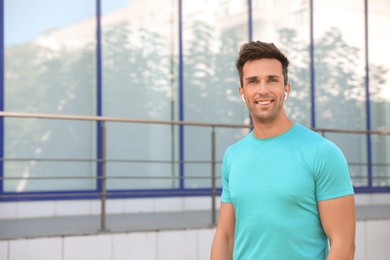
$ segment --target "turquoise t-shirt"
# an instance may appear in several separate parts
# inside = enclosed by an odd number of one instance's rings
[[[222,168],[222,179],[223,189],[221,197],[222,202],[233,204],[236,216],[233,259],[237,260],[258,259],[308,259],[312,260],[325,259],[328,253],[328,242],[320,221],[317,205],[317,201],[330,199],[353,194],[354,193],[346,159],[339,148],[335,144],[309,129],[299,124],[295,124],[290,130],[283,134],[272,138],[262,139],[255,138],[252,132],[242,139],[228,148],[225,153]]]

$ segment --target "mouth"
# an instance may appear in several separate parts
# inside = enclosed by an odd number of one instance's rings
[[[274,101],[270,100],[259,100],[254,102],[257,104],[260,105],[268,105],[272,103]]]

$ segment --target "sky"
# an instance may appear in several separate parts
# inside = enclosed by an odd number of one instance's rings
[[[40,33],[50,29],[63,27],[95,15],[96,13],[96,0],[4,0],[4,43],[6,47],[11,45],[25,42],[36,38]],[[130,0],[101,0],[102,6],[102,12],[105,13],[115,10],[127,5]]]

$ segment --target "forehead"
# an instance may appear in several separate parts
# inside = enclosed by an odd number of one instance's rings
[[[276,59],[270,59],[262,58],[264,59],[251,60],[246,62],[243,67],[243,74],[244,78],[247,77],[252,77],[256,76],[258,77],[263,76],[274,75],[278,76],[283,77],[283,70],[282,65],[280,61]]]

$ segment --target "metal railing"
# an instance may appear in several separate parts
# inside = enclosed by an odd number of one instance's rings
[[[54,158],[48,159],[38,158],[1,158],[2,162],[9,161],[50,161],[73,162],[93,162],[100,163],[102,168],[101,176],[93,176],[89,177],[85,176],[74,177],[64,176],[36,177],[28,177],[28,179],[35,180],[46,179],[44,180],[55,179],[94,179],[101,182],[101,190],[84,193],[73,192],[60,194],[64,198],[72,196],[83,196],[90,195],[99,196],[101,201],[100,226],[101,231],[107,230],[106,223],[106,202],[108,195],[127,195],[134,194],[132,190],[117,192],[107,190],[107,180],[118,178],[130,178],[177,179],[181,180],[196,179],[207,179],[211,180],[211,189],[194,191],[197,194],[211,196],[211,225],[216,226],[216,199],[218,191],[216,180],[221,177],[216,174],[216,166],[221,163],[216,156],[216,128],[234,128],[249,129],[253,127],[249,125],[232,124],[188,122],[176,121],[153,120],[135,119],[115,117],[93,116],[67,115],[46,114],[6,112],[0,112],[0,117],[24,118],[73,120],[90,121],[99,123],[101,128],[101,138],[102,152],[101,157],[95,160]],[[145,160],[107,160],[106,155],[106,130],[105,126],[106,122],[114,122],[142,124],[150,124],[205,127],[211,128],[211,150],[210,161],[191,161],[190,163],[206,163],[211,165],[211,176],[165,176],[155,177],[117,176],[107,176],[106,167],[107,162],[134,162],[157,163],[175,163],[182,164],[189,163],[188,161],[167,161]],[[383,135],[390,136],[390,131],[373,131],[330,129],[316,128],[312,130],[320,132],[324,137],[326,133],[354,134],[373,135]],[[22,194],[24,193],[12,194],[1,192],[0,199],[20,197],[27,199],[32,196],[37,198],[37,194]],[[187,195],[186,191],[173,189],[159,192],[153,191],[156,196],[159,194],[168,194]],[[1,184],[5,180],[12,180],[21,179],[25,177],[8,177],[0,176]],[[59,195],[54,192],[46,194],[39,195],[46,198]],[[390,167],[390,164],[384,164],[385,167]],[[135,194],[143,194],[138,190]]]

